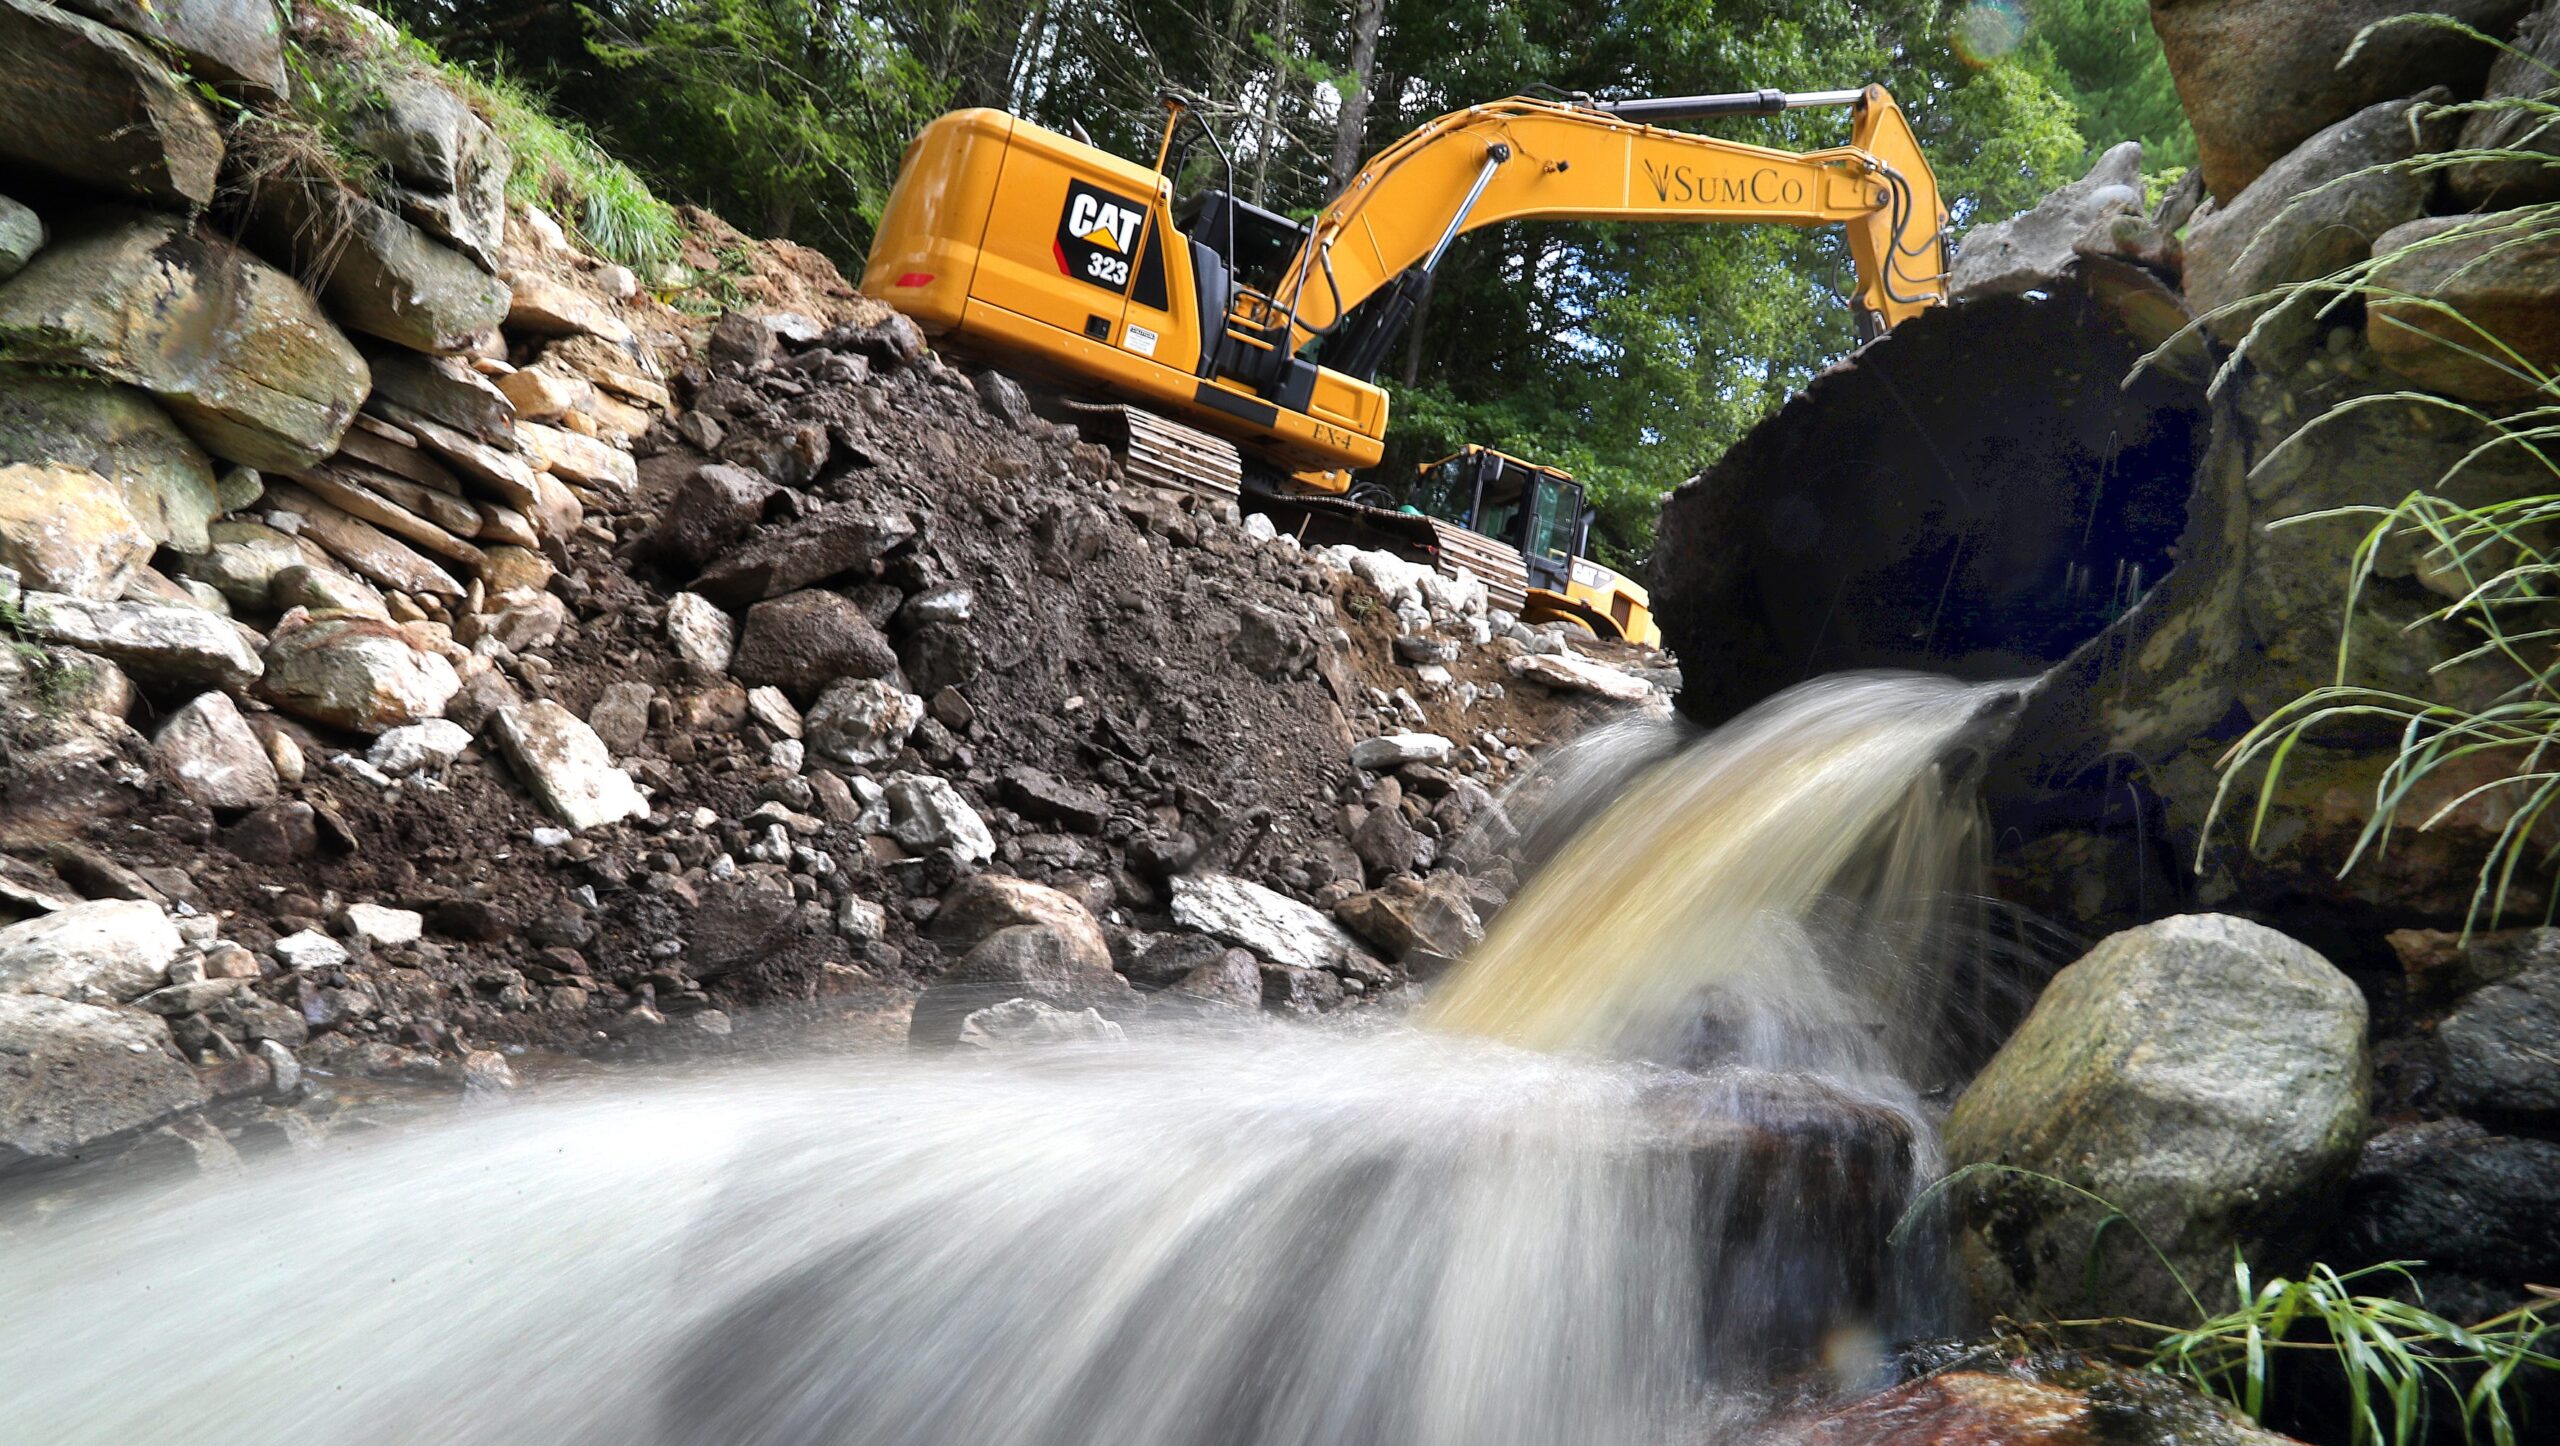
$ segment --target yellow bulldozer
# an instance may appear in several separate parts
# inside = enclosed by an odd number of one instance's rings
[[[1173,102],[1151,167],[994,109],[966,109],[933,120],[908,147],[869,256],[861,289],[912,316],[936,340],[1087,399],[1086,416],[1106,415],[1131,474],[1195,492],[1236,494],[1304,530],[1316,518],[1443,566],[1498,567],[1493,588],[1550,593],[1554,615],[1631,637],[1612,617],[1645,608],[1640,590],[1586,558],[1587,510],[1578,515],[1561,587],[1539,581],[1557,549],[1543,543],[1506,561],[1452,533],[1486,537],[1482,515],[1429,528],[1345,499],[1354,473],[1382,459],[1389,399],[1371,380],[1411,317],[1429,277],[1458,235],[1520,218],[1843,225],[1860,283],[1851,301],[1866,337],[1946,300],[1945,214],[1934,176],[1904,115],[1882,87],[1793,94],[1779,91],[1610,101],[1518,96],[1446,114],[1386,147],[1311,221],[1295,222],[1214,187],[1178,200],[1169,161],[1189,110]],[[1849,144],[1804,154],[1754,146],[1653,123],[1839,108],[1853,115]],[[1529,481],[1543,469],[1473,448],[1469,465]],[[1579,567],[1586,606],[1569,607]]]

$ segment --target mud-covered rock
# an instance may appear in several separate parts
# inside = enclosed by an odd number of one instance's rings
[[[176,217],[111,208],[76,216],[26,270],[0,290],[0,360],[77,367],[151,391],[201,445],[218,456],[263,469],[298,470],[330,456],[371,386],[367,364],[308,293],[291,278],[228,241]]]
[[[712,462],[697,468],[671,493],[649,537],[649,549],[677,565],[698,569],[744,537],[761,519],[770,500],[780,489],[770,482],[742,468]]]
[[[810,747],[822,757],[857,767],[883,763],[895,757],[923,718],[924,700],[889,682],[878,679],[846,679],[827,689],[804,716],[804,735]]]
[[[628,773],[614,765],[610,752],[589,725],[565,707],[547,698],[501,709],[492,724],[509,762],[550,812],[573,830],[581,831],[648,814],[648,801]]]
[[[2233,1248],[2270,1271],[2303,1242],[2293,1227],[2343,1179],[2363,1139],[2369,1083],[2364,996],[2317,952],[2268,928],[2223,916],[2189,914],[2114,935],[2053,978],[2028,1018],[1955,1104],[1943,1136],[1950,1166],[1999,1165],[1958,1192],[1964,1223],[1959,1238],[1968,1281],[1985,1309],[2027,1319],[2065,1313],[2169,1317],[2194,1308],[2163,1265],[2133,1233],[2098,1229],[2109,1207],[2124,1212],[2211,1309],[2229,1297]],[[2103,1207],[2018,1171],[2059,1178],[2110,1203]]]
[[[886,678],[898,671],[898,654],[857,604],[837,593],[808,588],[754,604],[746,613],[731,671],[740,681],[753,686],[775,686],[802,704],[814,701],[833,683],[846,678]]]
[[[909,1044],[919,1048],[956,1042],[963,1020],[973,1013],[1015,999],[1029,999],[1069,1010],[1116,1005],[1131,997],[1130,985],[1106,967],[1096,969],[1078,943],[1050,926],[1021,923],[998,929],[971,947],[966,955],[919,997],[909,1026]]]
[[[915,524],[904,513],[871,511],[847,504],[830,504],[784,526],[766,531],[725,555],[695,581],[694,589],[736,608],[850,574],[865,573],[883,557],[915,534]]]
[[[0,158],[80,184],[173,207],[201,205],[211,200],[225,151],[221,131],[210,108],[141,42],[40,0],[0,0],[0,54],[11,58],[0,84]]]
[[[65,1157],[104,1139],[201,1107],[211,1097],[194,1070],[170,1053],[168,1030],[158,1016],[141,1011],[70,1002],[38,995],[0,994],[0,1160]]]
[[[288,615],[268,641],[262,691],[276,705],[299,716],[369,734],[440,717],[461,686],[452,664],[436,653],[421,648],[395,624],[371,617]]]
[[[161,986],[184,945],[176,925],[157,904],[136,900],[98,900],[76,904],[0,929],[0,992],[43,995],[83,1002],[127,1002]]]
[[[1125,1031],[1092,1008],[1069,1012],[1033,999],[1021,998],[973,1011],[962,1020],[955,1042],[963,1047],[987,1050],[1002,1050],[1070,1044],[1110,1044],[1125,1041]]]
[[[1445,879],[1395,879],[1379,889],[1352,895],[1334,907],[1335,917],[1353,932],[1401,959],[1422,954],[1456,960],[1483,939],[1483,926],[1462,892]]]
[[[243,811],[275,800],[279,782],[269,753],[228,694],[216,690],[203,693],[168,715],[153,739],[153,755],[160,769],[186,795],[202,805],[220,811]]]
[[[21,604],[30,629],[39,636],[112,659],[138,678],[151,682],[241,689],[257,681],[265,668],[249,634],[228,620],[198,608],[122,601],[102,602],[30,591]]]

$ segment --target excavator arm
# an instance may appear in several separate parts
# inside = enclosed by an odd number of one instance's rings
[[[1772,223],[1801,226],[1845,224],[1860,283],[1854,304],[1875,329],[1886,329],[1945,298],[1944,212],[1935,179],[1901,110],[1881,87],[1793,96],[1777,91],[1597,104],[1515,97],[1444,115],[1380,152],[1311,224],[1307,239],[1270,297],[1245,299],[1233,318],[1275,343],[1286,323],[1292,350],[1337,330],[1355,308],[1385,290],[1380,307],[1327,350],[1327,365],[1362,376],[1399,331],[1423,281],[1456,235],[1498,222],[1525,219]],[[1783,151],[1648,125],[1646,121],[1782,111],[1837,105],[1857,112],[1849,145],[1810,153]]]

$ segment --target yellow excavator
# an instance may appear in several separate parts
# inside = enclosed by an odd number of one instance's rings
[[[1404,544],[1403,553],[1425,552],[1434,561],[1463,566],[1487,583],[1494,605],[1513,611],[1528,625],[1559,620],[1591,636],[1657,647],[1661,641],[1647,589],[1588,556],[1595,511],[1571,473],[1472,443],[1443,458],[1421,465],[1403,518],[1429,529],[1428,543],[1418,547],[1412,532],[1383,539]],[[1384,533],[1397,524],[1389,522],[1372,529]]]
[[[1903,113],[1880,86],[1608,101],[1518,96],[1445,114],[1381,151],[1309,222],[1290,220],[1216,188],[1177,202],[1175,145],[1188,109],[1173,101],[1152,168],[992,108],[956,111],[932,121],[908,147],[869,255],[861,289],[907,313],[938,341],[1106,402],[1132,475],[1198,492],[1254,491],[1258,504],[1296,497],[1301,520],[1311,507],[1360,522],[1341,494],[1383,455],[1389,400],[1370,379],[1388,356],[1450,244],[1468,230],[1521,218],[1844,225],[1860,285],[1851,301],[1866,337],[1946,300],[1945,214],[1934,176]],[[1842,108],[1854,117],[1849,145],[1799,154],[1662,127],[1652,123],[1808,110]],[[1372,514],[1370,530],[1450,562],[1426,539]]]

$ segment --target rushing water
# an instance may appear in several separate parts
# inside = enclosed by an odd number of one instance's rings
[[[1931,936],[1970,837],[1964,749],[1999,695],[1921,678],[1816,684],[1701,742],[1662,733],[1599,739],[1550,775],[1525,846],[1550,858],[1415,1030],[1176,1033],[1002,1055],[820,1056],[703,1069],[646,1085],[556,1085],[537,1099],[151,1196],[107,1196],[43,1221],[0,1221],[0,1438],[49,1442],[836,1442],[888,1446],[1648,1446],[1730,1439],[1779,1385],[1855,1384],[1880,1342],[1925,1320],[1936,1293],[1926,1264],[1888,1250],[1883,1236],[1933,1159],[1910,1079],[1927,1066]]]

